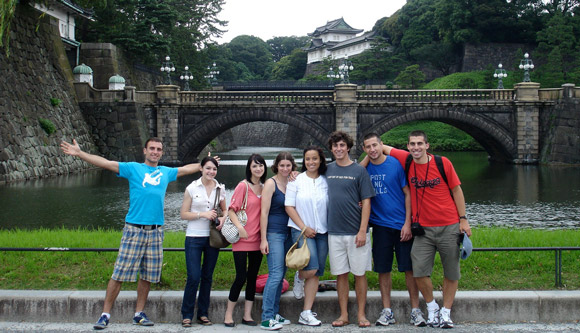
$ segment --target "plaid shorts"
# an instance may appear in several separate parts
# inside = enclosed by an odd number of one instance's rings
[[[140,279],[154,283],[160,282],[163,259],[163,248],[164,232],[162,226],[152,230],[147,230],[125,224],[118,255],[111,279],[122,282],[136,282],[138,272]]]

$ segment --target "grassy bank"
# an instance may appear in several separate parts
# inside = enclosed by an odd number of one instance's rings
[[[430,150],[435,151],[480,151],[484,150],[474,138],[459,129],[444,123],[433,121],[415,121],[403,124],[392,129],[388,132],[381,135],[383,142],[389,145],[402,149],[406,149],[409,133],[414,130],[422,130],[427,134],[430,145]]]
[[[0,289],[101,290],[105,288],[112,271],[116,252],[15,252],[5,251],[0,254]],[[556,289],[554,285],[554,251],[544,252],[474,252],[469,259],[461,262],[462,268],[461,290],[517,290],[530,289],[537,290]],[[35,248],[56,247],[79,248],[116,248],[119,244],[121,232],[117,230],[101,230],[95,231],[62,229],[58,230],[0,230],[0,247],[30,247]],[[479,228],[474,230],[472,240],[475,248],[506,247],[529,247],[580,246],[580,230],[561,230],[553,231],[521,229]],[[162,282],[154,286],[153,290],[182,290],[186,277],[185,261],[183,252],[165,252]],[[564,251],[562,260],[564,289],[580,289],[580,251]],[[214,290],[228,290],[235,274],[231,252],[221,252],[214,276]],[[164,247],[169,248],[183,248],[184,232],[166,232]],[[440,264],[437,257],[433,278],[434,285],[439,289],[442,283]],[[403,274],[393,273],[393,289],[405,290]],[[378,290],[377,274],[368,272],[369,289]],[[129,283],[122,287],[126,290],[136,289],[136,284]],[[267,273],[266,259],[262,261],[261,273]],[[286,277],[291,284],[294,271],[290,270]],[[328,270],[322,279],[333,279]]]

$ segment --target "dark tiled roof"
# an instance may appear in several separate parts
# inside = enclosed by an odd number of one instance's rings
[[[317,37],[323,34],[332,32],[336,32],[344,34],[357,34],[363,31],[363,29],[355,29],[346,23],[343,18],[342,18],[327,22],[327,24],[323,26],[317,28],[313,33],[309,33],[308,35],[313,37]]]

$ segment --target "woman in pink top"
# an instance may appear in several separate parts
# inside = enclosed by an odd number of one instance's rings
[[[230,289],[224,323],[225,327],[234,327],[233,312],[242,288],[246,283],[244,313],[241,324],[252,326],[258,326],[252,318],[251,313],[256,291],[256,281],[262,258],[260,247],[261,238],[260,231],[261,197],[263,184],[266,179],[266,162],[260,154],[254,154],[249,157],[246,168],[246,179],[239,183],[234,190],[228,212],[230,218],[239,231],[240,240],[232,245],[236,273],[236,277]],[[247,188],[248,192],[246,212],[247,216],[247,224],[243,227],[238,220],[236,214],[242,207]]]

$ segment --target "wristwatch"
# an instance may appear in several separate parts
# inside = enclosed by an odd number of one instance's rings
[[[459,219],[461,220],[462,219],[467,220],[467,218],[464,214],[463,216],[460,216]]]

